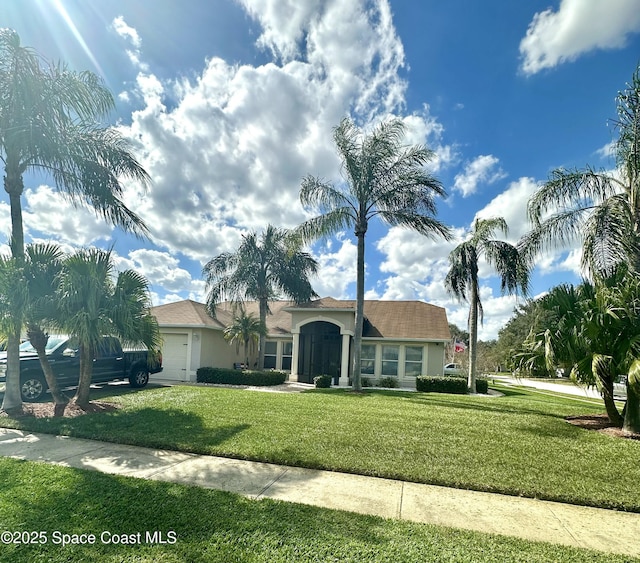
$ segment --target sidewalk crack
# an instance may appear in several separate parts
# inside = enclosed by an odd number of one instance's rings
[[[256,495],[255,497],[254,497],[256,501],[258,499],[265,494],[267,490],[271,488],[274,484],[282,479],[288,472],[288,468],[285,468],[283,472],[277,476],[271,481],[264,486]]]

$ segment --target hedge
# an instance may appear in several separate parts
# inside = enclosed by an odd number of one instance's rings
[[[424,392],[449,393],[456,394],[466,394],[468,389],[466,378],[462,378],[454,376],[450,377],[434,376],[420,376],[416,378],[416,387],[417,391]],[[488,391],[488,380],[478,378],[476,381],[476,392],[486,394]]]
[[[416,378],[416,387],[417,391],[424,392],[463,394],[467,394],[467,384],[466,380],[460,378],[429,376],[420,376]]]
[[[314,382],[316,388],[331,388],[332,378],[330,375],[320,375],[313,378],[313,382]]]
[[[262,371],[240,370],[224,368],[202,367],[197,369],[197,382],[201,383],[267,386],[278,385],[284,383],[287,377],[286,373],[278,371]]]

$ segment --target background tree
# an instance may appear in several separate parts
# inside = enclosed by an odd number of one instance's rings
[[[617,108],[618,118],[613,121],[619,136],[613,145],[617,169],[612,173],[587,166],[583,169],[555,169],[545,184],[533,195],[528,204],[528,213],[533,226],[532,231],[523,238],[520,245],[532,262],[539,252],[549,247],[564,247],[573,241],[582,241],[582,264],[586,271],[605,277],[619,265],[625,263],[630,265],[633,272],[640,273],[640,65],[634,72],[631,83],[617,95]]]
[[[250,369],[251,364],[249,360],[250,353],[253,354],[255,348],[259,343],[261,336],[266,335],[266,327],[251,313],[247,314],[243,306],[239,305],[239,310],[234,316],[231,324],[224,329],[224,339],[230,343],[236,342],[236,350],[238,351],[241,343],[243,346],[246,369]]]
[[[78,339],[80,362],[80,376],[77,391],[72,401],[85,409],[89,402],[89,395],[94,359],[102,336],[111,335],[119,337],[124,345],[144,345],[152,355],[160,346],[160,335],[157,322],[150,311],[151,305],[147,280],[135,271],[128,270],[115,274],[110,251],[91,248],[79,250],[64,260],[56,294],[60,310],[59,327]]]
[[[509,243],[493,238],[496,231],[507,235],[508,229],[506,222],[503,218],[480,219],[476,218],[468,239],[457,246],[449,255],[450,268],[445,279],[445,285],[449,293],[461,300],[469,301],[470,307],[468,320],[469,334],[469,365],[468,386],[471,393],[476,393],[478,318],[482,323],[483,311],[479,291],[478,273],[481,257],[496,270],[501,279],[501,293],[515,294],[528,292],[529,270],[517,248]]]
[[[21,201],[24,188],[23,175],[29,171],[40,171],[52,179],[56,188],[75,204],[84,204],[111,223],[136,234],[146,234],[146,228],[142,220],[125,206],[121,199],[122,191],[121,178],[131,178],[146,187],[150,178],[134,157],[127,142],[116,129],[100,127],[97,123],[114,108],[113,96],[97,76],[90,72],[72,72],[64,66],[46,63],[36,52],[21,45],[19,35],[11,29],[1,29],[0,34],[0,158],[4,166],[4,188],[9,197],[11,220],[11,251],[19,266],[24,262],[24,240]],[[20,332],[8,334],[7,379],[2,409],[18,411],[21,407],[18,352]],[[22,311],[16,310],[16,327],[22,328]]]
[[[280,229],[269,225],[259,238],[255,232],[244,235],[237,251],[233,253],[222,253],[205,264],[203,271],[207,289],[206,305],[210,314],[215,317],[217,304],[226,299],[239,303],[248,300],[258,300],[260,321],[266,328],[266,318],[270,313],[269,302],[285,296],[299,304],[318,297],[309,281],[309,277],[317,273],[318,264],[311,255],[301,250],[300,240],[285,229]],[[264,351],[265,333],[260,335],[258,368],[264,369]]]
[[[298,227],[304,241],[309,241],[328,236],[344,229],[353,228],[357,241],[356,308],[352,379],[354,391],[361,391],[361,345],[363,322],[365,259],[365,237],[371,219],[378,217],[388,224],[410,228],[426,236],[450,238],[449,228],[435,219],[436,213],[435,197],[447,195],[439,181],[426,171],[425,166],[433,157],[433,152],[422,146],[406,146],[402,144],[406,127],[399,118],[380,123],[369,135],[360,131],[351,119],[346,118],[334,129],[334,141],[341,160],[344,183],[338,186],[308,175],[302,182],[300,196],[301,204],[319,214]]]

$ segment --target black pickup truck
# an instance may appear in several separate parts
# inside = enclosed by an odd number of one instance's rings
[[[100,342],[93,362],[92,384],[127,379],[132,387],[143,387],[147,385],[150,373],[157,373],[162,371],[161,357],[151,359],[147,350],[124,351],[118,339],[113,337],[103,337]],[[54,373],[61,389],[77,386],[79,378],[79,355],[77,339],[62,335],[50,335],[46,348],[46,353]],[[28,341],[20,345],[20,386],[23,401],[35,401],[41,398],[48,388],[37,354]],[[6,380],[6,353],[0,360],[0,382]]]

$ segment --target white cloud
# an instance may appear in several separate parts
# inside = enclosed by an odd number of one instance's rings
[[[141,49],[142,41],[136,29],[128,25],[122,16],[117,16],[112,23],[112,27],[116,33],[128,43],[132,47],[125,50],[133,66],[141,70],[146,71],[148,67],[141,59]]]
[[[298,200],[301,179],[309,174],[333,181],[340,181],[340,164],[335,152],[332,129],[350,110],[364,125],[402,109],[406,85],[397,73],[404,63],[403,48],[392,24],[389,2],[356,0],[301,3],[266,0],[244,0],[240,2],[262,26],[260,44],[280,54],[275,61],[258,66],[230,64],[219,58],[208,59],[202,71],[193,79],[181,78],[164,83],[151,73],[140,73],[128,99],[140,99],[142,108],[132,114],[131,124],[121,126],[121,131],[135,143],[138,156],[152,177],[153,187],[145,196],[134,186],[128,186],[126,200],[151,228],[153,241],[174,255],[180,252],[202,263],[223,251],[233,250],[246,230],[260,231],[269,223],[292,228],[307,217]],[[426,109],[407,118],[411,138],[436,148],[440,158],[433,166],[444,164],[452,152],[441,144],[442,128]]]
[[[479,184],[485,184],[490,185],[508,176],[498,165],[499,159],[491,155],[481,155],[466,164],[463,172],[455,176],[453,190],[461,193],[464,198],[476,192]]]
[[[113,228],[87,208],[82,206],[75,206],[50,186],[42,185],[35,189],[27,189],[24,193],[24,200],[23,219],[26,232],[34,236],[36,232],[45,237],[54,237],[61,242],[75,247],[89,245],[101,240],[108,240],[113,232]]]
[[[527,205],[530,198],[541,185],[533,179],[524,177],[510,183],[506,190],[496,196],[486,205],[476,213],[476,217],[486,219],[496,217],[501,217],[505,219],[509,228],[509,232],[505,240],[515,243],[531,228],[527,217]]]
[[[179,266],[179,259],[166,252],[147,249],[138,249],[130,252],[127,258],[117,256],[117,266],[119,270],[132,269],[141,273],[152,285],[161,287],[170,294],[181,291],[189,292],[198,295],[198,300],[204,298],[205,283],[201,280],[194,280],[189,272]]]
[[[357,246],[351,240],[339,234],[337,241],[340,245],[336,251],[332,252],[333,244],[330,242],[322,247],[315,257],[319,265],[319,271],[316,278],[310,280],[314,289],[321,297],[330,296],[337,299],[349,298],[349,286],[355,284],[356,276]]]
[[[520,43],[520,52],[522,59],[522,69],[525,74],[534,74],[546,68],[552,68],[564,62],[573,61],[581,55],[596,49],[615,49],[625,46],[629,34],[640,32],[640,0],[562,0],[557,12],[550,8],[535,14],[525,36]]]

